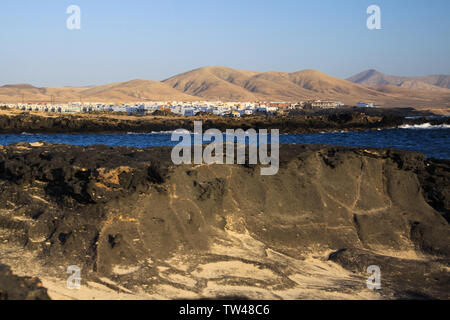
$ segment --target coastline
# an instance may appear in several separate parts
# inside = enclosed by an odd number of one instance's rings
[[[338,131],[358,131],[388,129],[408,125],[418,125],[428,123],[432,125],[450,124],[450,117],[428,117],[426,113],[416,111],[395,109],[365,110],[349,109],[351,110],[337,110],[333,112],[277,116],[251,116],[237,119],[214,116],[196,116],[192,117],[170,116],[141,116],[98,114],[79,114],[75,115],[63,114],[48,114],[1,110],[0,115],[0,134],[43,133],[126,133],[130,132],[137,133],[166,132],[182,128],[193,131],[193,121],[202,120],[204,129],[216,128],[222,131],[229,129],[279,129],[281,134],[293,134],[316,133]]]

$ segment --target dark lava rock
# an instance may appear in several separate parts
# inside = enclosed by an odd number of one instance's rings
[[[47,293],[47,289],[43,287],[41,282],[38,278],[28,277],[20,277],[13,274],[8,266],[0,265],[0,300],[50,300],[50,299]]]
[[[282,145],[280,151],[280,170],[276,176],[260,176],[260,165],[174,166],[170,159],[171,148],[152,148],[146,149],[98,146],[84,147],[42,143],[38,144],[21,143],[0,148],[0,243],[5,240],[34,251],[45,265],[78,265],[87,273],[110,276],[115,266],[142,268],[141,281],[154,278],[157,272],[149,267],[146,261],[165,261],[180,252],[201,264],[209,261],[203,256],[216,241],[229,242],[224,238],[227,231],[246,233],[270,249],[296,259],[311,255],[319,255],[345,248],[329,258],[355,273],[364,273],[368,265],[377,264],[381,266],[386,285],[385,297],[396,298],[414,297],[443,298],[448,290],[448,260],[450,256],[450,225],[444,217],[449,208],[447,184],[449,180],[448,163],[425,159],[422,154],[391,149],[357,148],[321,146]],[[400,254],[413,251],[424,259],[412,260]]]
[[[431,159],[426,162],[425,167],[419,172],[419,176],[424,193],[428,203],[439,212],[442,213],[446,220],[450,222],[450,160],[441,160]]]
[[[445,300],[450,298],[450,273],[443,272],[443,268],[450,266],[450,260],[432,259],[434,260],[421,260],[403,259],[376,254],[366,250],[356,249],[341,249],[331,254],[329,260],[333,261],[341,265],[348,270],[365,275],[367,277],[371,276],[367,272],[368,266],[379,266],[381,274],[381,293],[385,296],[390,296],[397,299],[443,299]]]
[[[356,108],[339,109],[322,110],[311,113],[306,112],[292,112],[288,115],[268,116],[254,115],[236,119],[202,114],[195,117],[181,117],[165,112],[158,111],[150,116],[128,116],[117,114],[113,116],[104,114],[74,115],[60,114],[56,117],[46,114],[14,113],[0,115],[0,133],[14,133],[19,134],[24,132],[33,133],[102,133],[125,132],[147,132],[170,131],[182,128],[193,131],[193,120],[202,120],[204,129],[216,128],[222,131],[229,129],[279,129],[281,133],[310,133],[341,130],[362,130],[384,128],[390,128],[404,124],[414,124],[429,123],[436,125],[450,122],[450,118],[439,119],[427,118],[421,112],[404,109],[384,109],[364,110]],[[405,119],[407,115],[419,115],[418,119]]]

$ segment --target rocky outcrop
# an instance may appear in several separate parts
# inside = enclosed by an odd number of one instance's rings
[[[48,300],[50,299],[47,293],[47,291],[43,286],[39,279],[32,277],[20,277],[13,274],[8,266],[0,265],[0,300]]]
[[[438,259],[429,261],[419,260],[413,260],[406,258],[391,257],[374,253],[369,251],[358,249],[343,249],[331,254],[329,259],[356,273],[366,273],[368,266],[379,266],[381,271],[382,287],[384,294],[399,299],[435,299],[439,297],[443,299],[448,299],[448,293],[450,278],[450,274],[441,267],[447,263]]]
[[[330,110],[310,112],[295,112],[282,116],[252,116],[238,119],[215,116],[198,116],[194,117],[164,116],[141,116],[112,115],[104,114],[58,115],[20,113],[0,114],[0,133],[8,134],[35,133],[91,133],[150,132],[171,131],[182,128],[193,131],[193,120],[202,120],[205,130],[213,128],[223,131],[227,129],[279,129],[281,133],[312,133],[341,130],[361,131],[370,129],[391,128],[400,125],[430,123],[434,125],[450,124],[450,118],[432,119],[426,117],[415,119],[405,119],[405,115],[423,115],[418,111],[378,110],[370,110],[345,109],[341,110]]]
[[[170,148],[82,147],[41,143],[35,144],[22,143],[0,148],[0,243],[15,244],[38,254],[36,259],[46,269],[46,274],[59,272],[55,266],[77,265],[82,267],[84,278],[92,280],[107,277],[126,290],[160,294],[167,298],[192,298],[234,296],[254,298],[365,298],[365,271],[369,263],[379,265],[386,280],[381,291],[376,294],[384,298],[448,298],[448,274],[450,251],[450,226],[444,217],[449,208],[445,185],[448,181],[448,162],[428,160],[421,154],[390,149],[371,149],[319,146],[282,145],[280,152],[281,168],[276,176],[261,176],[258,165],[190,165],[174,166],[170,160]],[[416,282],[412,281],[416,274],[423,274]]]
[[[429,204],[438,211],[442,213],[448,222],[450,221],[450,161],[446,160],[433,160],[427,162],[420,172],[419,177],[424,193],[426,199]]]

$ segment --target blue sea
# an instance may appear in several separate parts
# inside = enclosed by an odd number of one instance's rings
[[[450,159],[450,125],[434,126],[423,124],[424,125],[404,126],[396,129],[374,130],[359,132],[332,132],[312,134],[280,134],[280,143],[289,144],[323,144],[345,146],[378,147],[389,147],[420,152],[431,158],[444,159]],[[171,132],[163,133],[134,133],[110,134],[0,134],[0,145],[8,145],[19,142],[34,142],[43,141],[51,143],[60,143],[83,146],[94,145],[125,146],[144,148],[158,146],[175,146],[178,142],[171,141]]]

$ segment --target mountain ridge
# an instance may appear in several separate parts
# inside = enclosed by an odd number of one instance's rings
[[[95,101],[117,103],[148,101],[197,101],[201,100],[216,101],[281,101],[330,100],[341,101],[346,104],[354,105],[360,101],[374,102],[382,106],[450,106],[450,89],[441,87],[416,79],[385,75],[373,69],[367,70],[346,80],[334,77],[316,70],[308,69],[289,73],[276,71],[262,72],[235,69],[218,66],[208,66],[181,73],[160,82],[149,80],[137,79],[97,86],[85,87],[41,88],[26,84],[9,84],[0,87],[0,102],[6,103],[29,102],[46,102]],[[417,77],[446,87],[448,81],[445,75]]]
[[[347,80],[354,83],[362,84],[368,86],[391,85],[413,89],[420,90],[443,91],[442,89],[450,89],[450,75],[435,75],[412,77],[398,76],[385,74],[375,69],[369,69],[348,78]]]

